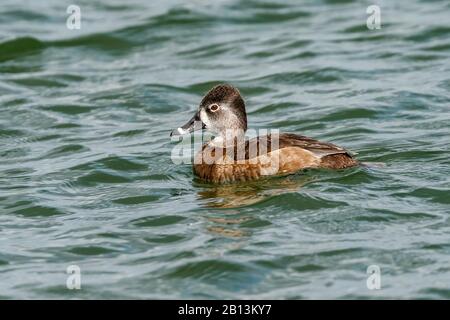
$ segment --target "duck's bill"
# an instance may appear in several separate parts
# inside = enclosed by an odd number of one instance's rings
[[[197,130],[205,129],[205,125],[200,119],[199,113],[197,111],[196,113],[187,123],[182,126],[178,128],[173,130],[170,135],[171,137],[174,136],[179,136],[187,134]]]

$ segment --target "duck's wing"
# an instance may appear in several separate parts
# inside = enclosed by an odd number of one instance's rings
[[[276,135],[272,135],[272,146],[274,142],[274,139],[278,136],[278,141],[280,149],[288,147],[297,147],[302,148],[311,152],[319,157],[323,157],[327,155],[338,154],[346,154],[351,157],[352,155],[349,151],[341,147],[335,145],[331,143],[323,142],[304,136],[291,133],[284,133]]]
[[[280,149],[292,147],[296,147],[304,149],[313,153],[316,157],[321,158],[329,155],[344,154],[351,158],[352,158],[352,153],[345,149],[331,143],[323,142],[304,136],[291,133],[284,133],[280,134],[272,134],[260,136],[246,141],[245,150],[245,159],[247,159]],[[235,159],[242,159],[236,155],[236,149],[235,151]]]

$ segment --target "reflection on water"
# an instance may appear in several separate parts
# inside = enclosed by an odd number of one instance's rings
[[[222,226],[211,226],[206,229],[211,233],[226,237],[240,238],[241,237],[249,236],[250,234],[248,231],[236,229],[227,228]],[[210,221],[214,221],[214,219],[209,219]]]
[[[271,197],[285,193],[298,192],[303,185],[313,180],[313,178],[309,176],[290,175],[291,176],[268,179],[238,184],[214,185],[206,185],[203,190],[198,192],[199,199],[201,199],[204,206],[214,208],[237,208],[256,204],[268,199]]]
[[[198,196],[204,208],[227,209],[219,212],[220,216],[206,216],[207,220],[213,224],[206,229],[210,232],[219,236],[237,238],[249,236],[251,232],[245,227],[258,219],[249,215],[239,215],[239,211],[234,209],[240,208],[257,204],[281,194],[299,192],[302,186],[314,179],[309,176],[292,175],[284,177],[278,177],[245,183],[220,185],[204,185],[202,190],[198,192]]]

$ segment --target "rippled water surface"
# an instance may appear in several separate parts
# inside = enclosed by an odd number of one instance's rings
[[[0,298],[327,298],[450,298],[450,162],[449,158],[450,112],[450,3],[446,1],[355,1],[345,0],[301,1],[247,0],[199,1],[74,1],[70,0],[30,1],[3,0],[0,9]],[[222,81],[237,85],[246,99],[250,128],[276,128],[286,132],[296,132],[341,145],[355,152],[362,161],[385,164],[334,172],[312,170],[287,177],[237,185],[213,186],[194,180],[190,165],[175,165],[170,158],[174,145],[168,133],[189,118],[207,89]],[[82,274],[82,290],[66,290],[66,267],[78,264]],[[66,29],[67,6],[75,2],[81,7],[81,30]],[[367,5],[380,4],[382,29],[370,30],[366,27]],[[368,290],[366,269],[371,264],[381,268],[381,290]]]

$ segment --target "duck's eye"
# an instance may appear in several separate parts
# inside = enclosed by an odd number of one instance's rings
[[[219,106],[216,104],[212,104],[211,106],[210,104],[210,108],[209,106],[210,111],[215,112],[218,110],[219,110]]]

